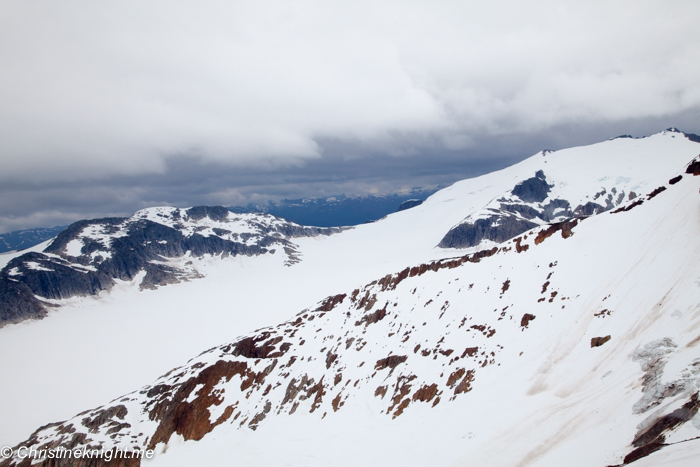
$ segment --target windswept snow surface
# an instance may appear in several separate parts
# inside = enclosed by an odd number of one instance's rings
[[[606,465],[621,462],[640,424],[657,410],[674,410],[698,382],[688,370],[699,357],[700,325],[700,199],[697,194],[700,178],[687,175],[676,186],[667,184],[700,150],[700,146],[671,131],[641,139],[618,139],[590,146],[537,155],[500,172],[461,182],[435,194],[420,206],[334,236],[296,239],[302,262],[285,268],[283,255],[197,259],[203,279],[139,293],[136,280],[97,298],[73,298],[41,321],[29,321],[0,329],[0,350],[6,357],[0,364],[0,374],[10,375],[0,390],[0,444],[15,444],[45,423],[66,419],[87,408],[98,406],[146,384],[203,351],[262,327],[282,323],[325,296],[351,292],[388,274],[437,259],[459,256],[482,249],[444,250],[435,247],[449,229],[511,191],[514,185],[542,170],[556,195],[581,205],[599,190],[635,191],[646,202],[627,212],[600,214],[580,222],[566,240],[557,232],[537,246],[532,234],[521,242],[529,248],[518,254],[513,241],[491,258],[407,279],[394,290],[379,292],[376,310],[386,302],[391,316],[365,327],[352,324],[365,312],[351,306],[349,299],[300,332],[309,342],[294,341],[290,351],[299,358],[315,355],[306,362],[298,361],[292,371],[327,373],[328,392],[319,409],[310,414],[308,400],[293,415],[275,415],[287,382],[263,398],[257,392],[236,409],[254,414],[269,399],[274,408],[255,431],[225,422],[199,441],[185,441],[175,433],[160,450],[152,465],[447,465]],[[685,391],[666,398],[649,410],[633,414],[633,406],[643,398],[641,362],[632,359],[637,351],[666,338],[672,339],[661,383],[684,381]],[[418,376],[410,396],[423,384],[436,383],[444,394],[437,406],[414,400],[399,417],[384,413],[394,390],[375,398],[375,389],[409,374]],[[367,348],[338,352],[345,379],[363,382],[343,394],[345,405],[336,412],[329,406],[336,393],[322,340],[349,332],[365,339]],[[459,364],[450,360],[472,345],[490,352],[470,363],[476,373],[469,391],[451,398],[453,389],[445,381]],[[392,354],[408,357],[392,371],[392,376],[372,375],[375,362]],[[464,320],[496,330],[492,337],[459,324]],[[700,436],[700,432],[691,421],[677,435]],[[600,347],[591,348],[592,337],[612,336]],[[650,200],[645,196],[663,184],[669,189]],[[653,455],[684,457],[682,451],[663,450]],[[227,404],[235,402],[236,389],[226,389]],[[418,343],[432,352],[426,357],[414,349]],[[148,436],[148,424],[138,427],[138,417],[131,422]],[[437,349],[454,349],[455,356],[440,354]],[[536,317],[521,327],[525,313]],[[413,329],[407,341],[400,341],[407,329]],[[353,314],[350,324],[342,322],[347,313]],[[198,359],[216,358],[211,352]]]

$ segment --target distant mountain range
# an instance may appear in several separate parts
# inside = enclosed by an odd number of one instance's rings
[[[54,237],[67,228],[67,226],[55,226],[48,228],[40,228],[21,230],[0,234],[0,253],[11,251],[22,250],[31,247]]]
[[[324,227],[352,226],[375,221],[395,212],[419,205],[429,196],[437,191],[437,189],[414,189],[407,193],[386,195],[350,196],[340,195],[323,198],[285,199],[277,203],[261,204],[250,204],[246,206],[234,206],[227,208],[236,213],[264,213],[271,214],[301,225]],[[55,237],[69,226],[55,226],[48,228],[40,228],[21,230],[0,234],[0,253],[23,250]]]
[[[265,204],[249,204],[245,206],[232,206],[228,209],[238,213],[268,213],[302,225],[324,227],[352,226],[375,221],[401,209],[415,206],[417,201],[423,201],[438,190],[430,189],[415,188],[409,192],[385,195],[350,196],[340,195],[324,198],[286,199],[276,203],[272,202]]]

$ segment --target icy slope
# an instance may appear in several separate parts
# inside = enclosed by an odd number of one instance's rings
[[[666,183],[644,192],[641,204],[631,201],[612,213],[540,227],[499,247],[405,269],[324,300],[287,321],[206,351],[147,387],[67,421],[38,430],[26,443],[42,446],[154,447],[158,453],[153,465],[409,465],[609,465],[627,462],[664,446],[697,437],[700,378],[700,259],[698,178],[670,172]],[[699,441],[672,444],[677,458]]]

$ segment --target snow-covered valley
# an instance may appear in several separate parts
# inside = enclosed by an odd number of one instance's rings
[[[249,255],[207,251],[200,255],[159,252],[168,267],[196,271],[184,280],[142,283],[149,272],[144,270],[93,293],[56,298],[37,295],[36,299],[51,305],[43,319],[10,323],[0,329],[4,382],[0,391],[0,445],[81,445],[156,449],[151,465],[543,465],[617,465],[661,447],[700,436],[697,396],[700,385],[700,179],[686,169],[700,151],[700,146],[677,131],[666,131],[644,139],[621,138],[590,146],[538,154],[510,168],[444,188],[419,206],[355,228],[318,235],[280,236],[274,253]],[[3,254],[3,280],[18,281],[21,274],[39,276],[52,268],[47,259]],[[680,465],[700,453],[699,440],[665,447],[633,465]],[[41,253],[49,244],[37,246],[34,253],[75,258],[87,254],[86,241],[66,240],[63,250]],[[136,215],[159,223],[155,208]],[[92,262],[74,262],[72,269],[96,267]],[[65,420],[31,433],[43,424]]]

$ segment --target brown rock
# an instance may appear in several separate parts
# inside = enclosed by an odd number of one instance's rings
[[[408,356],[390,356],[383,359],[378,360],[375,365],[375,370],[381,370],[387,368],[391,368],[392,370],[398,365],[406,361]]]
[[[606,336],[602,337],[595,337],[591,339],[591,348],[602,346],[605,343],[611,339],[611,338],[610,334]]]
[[[536,317],[537,316],[527,313],[525,314],[524,314],[521,320],[521,327],[527,327],[530,321],[535,319]]]

